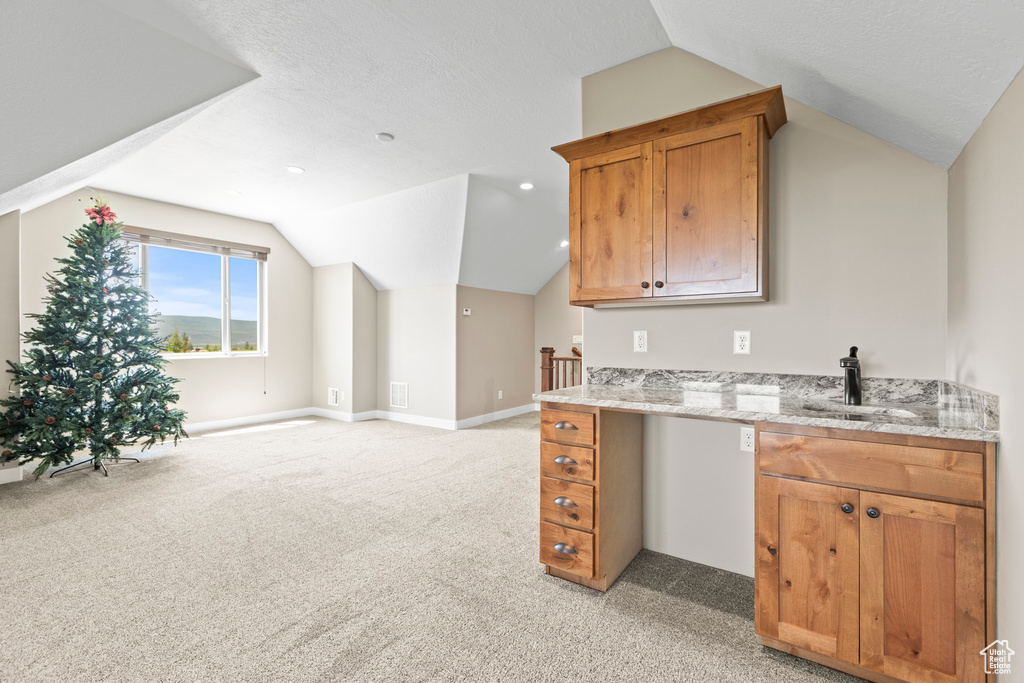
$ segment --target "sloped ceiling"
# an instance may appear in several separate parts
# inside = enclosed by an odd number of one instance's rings
[[[1024,4],[1018,0],[943,0],[932,2],[908,2],[904,0],[859,0],[855,2],[823,2],[819,0],[791,0],[769,4],[756,0],[717,0],[712,3],[686,3],[675,0],[651,0],[674,45],[767,86],[781,84],[787,95],[942,167],[950,166],[1024,63]]]
[[[3,162],[0,166],[0,214],[15,208],[24,209],[82,184],[88,177],[133,153],[197,113],[216,98],[256,78],[256,74],[93,1],[5,0],[0,28],[0,80],[5,94],[0,111]]]
[[[567,171],[550,146],[580,137],[580,78],[673,44],[765,85],[783,84],[786,94],[944,167],[949,165],[1024,62],[1024,11],[1019,0],[945,0],[935,3],[868,0],[854,4],[799,0],[769,5],[753,0],[687,3],[676,0],[440,0],[429,2],[206,0],[8,0],[0,30],[0,71],[8,92],[25,93],[0,109],[4,162],[0,170],[0,210],[31,207],[56,188],[85,181],[111,190],[275,223],[313,265],[354,260],[380,289],[455,282],[524,293],[535,290],[566,261],[556,246],[566,232]],[[209,104],[256,73],[263,77]],[[373,135],[386,130],[397,138],[380,144]],[[284,172],[288,164],[307,169],[301,176]],[[518,188],[526,180],[536,187],[527,193]]]

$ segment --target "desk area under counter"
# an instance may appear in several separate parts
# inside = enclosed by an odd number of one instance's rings
[[[760,643],[875,681],[961,681],[986,680],[973,659],[994,638],[995,442],[999,439],[997,397],[948,381],[864,378],[864,406],[843,406],[841,377],[748,373],[588,368],[589,384],[535,395],[542,406],[540,556],[549,574],[603,591],[608,589],[642,547],[642,466],[643,414],[754,424],[756,429],[755,480],[755,630]]]

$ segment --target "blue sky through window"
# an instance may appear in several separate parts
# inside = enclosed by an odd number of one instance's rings
[[[258,290],[257,261],[244,258],[230,257],[230,266],[231,316],[233,320],[257,320]]]
[[[151,307],[163,315],[221,317],[221,257],[217,255],[151,246],[148,250],[148,269],[149,291],[157,300]]]

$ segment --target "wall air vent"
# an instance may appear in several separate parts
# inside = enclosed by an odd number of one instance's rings
[[[396,408],[408,408],[408,384],[400,382],[390,382],[390,406]]]

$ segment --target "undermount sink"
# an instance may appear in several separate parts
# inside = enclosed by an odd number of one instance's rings
[[[916,413],[907,410],[885,406],[855,405],[849,405],[839,402],[820,400],[807,401],[802,405],[803,409],[821,412],[840,413],[851,413],[906,418],[914,418],[919,417]]]

